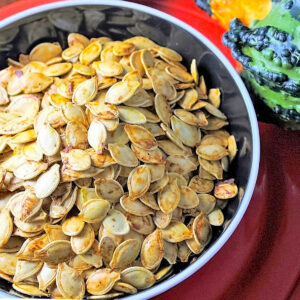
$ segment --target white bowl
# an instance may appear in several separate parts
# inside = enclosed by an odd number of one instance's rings
[[[129,2],[113,0],[109,1],[101,0],[73,0],[53,3],[36,7],[22,12],[0,21],[0,31],[9,27],[23,26],[47,15],[49,11],[60,10],[71,7],[77,9],[80,5],[80,12],[91,7],[95,10],[104,6],[112,7],[112,10],[131,11],[137,20],[138,26],[132,25],[131,30],[140,30],[142,34],[181,53],[185,59],[191,60],[195,56],[207,74],[212,87],[223,87],[224,99],[222,103],[222,109],[228,117],[231,129],[238,142],[239,153],[235,163],[233,174],[237,181],[239,186],[244,188],[244,195],[242,199],[232,200],[225,214],[227,225],[223,232],[219,232],[218,236],[193,264],[188,266],[171,278],[165,280],[144,291],[126,297],[126,299],[148,299],[164,292],[178,284],[186,279],[198,270],[212,258],[228,240],[240,222],[247,208],[255,186],[259,165],[260,148],[258,126],[254,109],[248,93],[240,77],[226,58],[211,42],[200,33],[185,23],[163,12],[149,7]],[[8,55],[16,55],[30,45],[19,43],[17,35],[13,40],[7,43],[13,48],[4,54],[0,52],[0,56]],[[115,28],[119,29],[119,33],[111,31],[113,35],[122,35],[122,24],[117,24]],[[3,291],[0,295],[1,297],[12,298],[13,296]],[[128,34],[129,26],[124,24],[124,36]],[[2,284],[2,289],[9,290],[8,283]],[[83,25],[78,31],[87,34]],[[4,61],[0,62],[0,68],[4,67]],[[105,28],[109,30],[109,24]]]

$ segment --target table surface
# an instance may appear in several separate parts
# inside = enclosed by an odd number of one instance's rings
[[[218,253],[208,263],[192,276],[179,285],[159,296],[155,297],[156,300],[196,299],[217,300],[215,299],[256,300],[296,300],[300,299],[300,257],[299,253],[300,245],[300,132],[286,131],[274,125],[260,122],[259,124],[261,143],[261,156],[260,169],[256,186],[252,199],[244,217],[233,235]],[[221,37],[224,32],[220,25],[199,9],[193,0],[138,0],[137,2],[157,8],[170,14],[193,26],[213,42],[227,57],[235,65],[228,49],[221,44]],[[0,0],[0,19],[28,8],[49,2],[54,0],[21,0],[16,3],[8,4],[17,0]]]

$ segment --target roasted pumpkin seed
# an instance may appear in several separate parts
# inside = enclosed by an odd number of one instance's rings
[[[142,196],[146,193],[149,188],[151,180],[151,176],[149,168],[145,165],[142,165],[137,167],[131,171],[128,177],[128,181],[127,186],[128,184],[129,197],[134,198],[138,198]]]
[[[102,49],[102,48],[101,44],[97,41],[96,41],[92,43],[91,43],[84,49],[81,51],[79,59],[80,59],[80,63],[84,65],[88,65],[96,59],[98,58]]]
[[[36,257],[42,259],[46,262],[50,264],[57,264],[69,260],[70,258],[73,254],[70,242],[65,240],[56,240],[58,241],[53,241],[48,244],[40,250],[36,251]]]
[[[163,95],[157,94],[155,97],[154,103],[155,105],[155,110],[159,118],[165,125],[169,125],[170,123],[170,119],[172,115],[172,113],[170,105],[167,101],[165,97]]]
[[[218,182],[215,187],[214,192],[214,196],[219,199],[224,199],[224,200],[232,198],[236,196],[238,192],[238,190],[237,186],[234,182],[234,179],[230,179],[222,182]]]
[[[65,220],[62,224],[62,230],[65,235],[70,236],[75,236],[79,234],[83,229],[85,224],[82,217],[80,216],[74,216],[70,218]]]
[[[91,101],[95,98],[98,89],[97,78],[95,77],[91,77],[93,78],[84,81],[78,85],[74,91],[72,99],[73,102],[78,105],[83,105]]]
[[[91,225],[87,223],[84,226],[84,227],[78,235],[74,236],[71,237],[71,246],[74,253],[79,254],[83,254],[87,252],[91,247],[93,244],[95,237],[94,231]]]
[[[107,135],[106,129],[103,123],[100,121],[96,119],[94,119],[90,125],[89,129],[88,130],[88,141],[90,146],[95,150],[97,154],[101,154],[103,150],[106,143]]]
[[[182,222],[174,221],[175,222],[171,222],[165,229],[162,229],[162,235],[163,239],[169,242],[173,243],[177,243],[190,238],[192,237],[192,233]]]
[[[110,267],[113,269],[123,268],[131,264],[136,258],[139,254],[140,250],[140,246],[139,242],[135,239],[129,239],[125,241],[118,245],[114,251],[110,264]]]
[[[112,234],[117,235],[123,235],[128,233],[130,229],[130,228],[125,216],[120,212],[118,210],[112,209],[111,209],[106,216],[103,221],[103,225],[106,230]]]
[[[137,199],[132,199],[127,195],[126,194],[120,198],[120,203],[124,210],[129,213],[139,216],[146,216],[154,213],[153,212],[152,210]]]
[[[172,178],[165,187],[161,189],[158,193],[158,204],[160,208],[163,213],[168,214],[172,212],[178,205],[180,200],[180,191],[178,187],[177,180],[176,178]]]
[[[198,193],[208,193],[212,191],[214,187],[214,182],[211,180],[203,179],[196,175],[197,176],[192,177],[189,183],[189,187],[193,190]]]
[[[107,200],[99,199],[93,199],[84,203],[82,207],[82,212],[83,220],[88,223],[97,223],[102,221],[106,216],[110,208],[110,204]]]
[[[171,120],[171,125],[175,135],[181,140],[183,144],[190,147],[194,147],[200,142],[201,136],[200,130],[195,126],[191,125],[188,124],[178,118],[172,115]]]
[[[59,170],[60,166],[58,164],[54,164],[51,168],[40,176],[37,181],[35,185],[35,193],[38,198],[45,198],[51,195],[57,187],[60,181],[60,175]]]
[[[213,211],[214,208],[216,204],[216,200],[215,197],[209,194],[201,193],[203,194],[198,194],[199,203],[199,207],[201,211],[205,214],[208,214]]]
[[[39,288],[34,285],[27,284],[23,283],[14,283],[13,286],[13,288],[17,291],[30,296],[43,297],[43,296],[48,297],[49,297],[49,294],[40,290]]]
[[[164,156],[161,150],[157,148],[158,149],[152,150],[146,150],[142,148],[141,148],[134,144],[133,145],[132,143],[131,148],[136,156],[139,160],[145,163],[152,164],[165,164],[165,161]],[[151,180],[152,182],[152,177]]]
[[[125,102],[131,98],[136,93],[138,88],[141,84],[138,82],[134,82],[131,84],[126,81],[122,81],[114,84],[110,87],[106,94],[105,101],[108,103],[115,104],[117,105]]]
[[[40,43],[32,49],[29,55],[29,60],[32,61],[40,61],[45,62],[54,57],[55,57],[59,56],[62,51],[62,49],[60,45],[55,43]]]
[[[210,241],[211,239],[212,231],[208,218],[202,213],[200,213],[194,220],[192,227],[193,233],[195,238],[203,247],[207,245]]]
[[[87,290],[90,294],[99,296],[107,293],[112,289],[114,285],[120,278],[120,273],[112,270],[111,269],[107,269],[103,268],[105,269],[100,269],[91,274],[88,278],[86,283],[87,289]]]
[[[74,269],[70,267],[65,263],[58,265],[56,280],[57,287],[59,291],[63,296],[64,298],[69,299],[81,299],[84,297],[85,291],[85,285],[84,281],[79,272]]]
[[[42,268],[38,274],[37,277],[39,284],[39,289],[42,291],[46,291],[49,286],[55,281],[56,277],[57,270],[55,268],[51,268],[46,264],[48,263],[44,263]]]
[[[111,202],[111,203],[115,203],[118,202],[123,195],[124,193],[122,186],[116,181],[112,179],[102,179],[100,178],[95,181],[95,189],[96,193],[100,198],[105,199]]]
[[[143,242],[142,248],[141,251],[141,261],[144,267],[150,270],[151,270],[158,266],[160,263],[163,257],[164,253],[164,245],[163,243],[161,230],[157,229],[155,231],[147,236]]]
[[[121,272],[121,280],[133,286],[138,289],[145,289],[151,287],[155,282],[155,278],[153,273],[145,268],[136,266],[137,267],[130,267],[126,269]]]

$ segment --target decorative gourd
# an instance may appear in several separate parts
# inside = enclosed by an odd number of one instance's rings
[[[224,28],[228,29],[230,21],[235,18],[239,18],[243,23],[248,26],[254,20],[258,20],[262,19],[270,12],[272,4],[270,0],[197,0],[197,5],[204,10],[215,19],[219,21]]]
[[[252,22],[250,28],[246,27],[239,19],[234,19],[230,24],[230,30],[224,34],[223,39],[224,44],[231,49],[233,55],[243,66],[242,76],[250,89],[264,101],[267,106],[282,120],[289,124],[287,126],[296,129],[300,129],[300,0],[285,0],[278,2],[273,2],[273,7],[269,14],[263,20]]]

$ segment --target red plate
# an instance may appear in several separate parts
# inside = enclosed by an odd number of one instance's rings
[[[198,299],[213,300],[217,299],[268,300],[300,299],[300,153],[300,132],[286,131],[270,124],[260,123],[261,151],[261,158],[260,169],[256,189],[245,216],[232,236],[222,249],[201,269],[188,279],[167,292],[155,298],[160,300],[191,299]],[[207,37],[234,63],[229,51],[220,43],[223,30],[220,25],[199,9],[193,0],[138,0],[137,2],[160,9],[180,19],[194,27]],[[4,18],[21,11],[44,3],[55,2],[51,0],[23,0],[0,9],[0,19]]]

